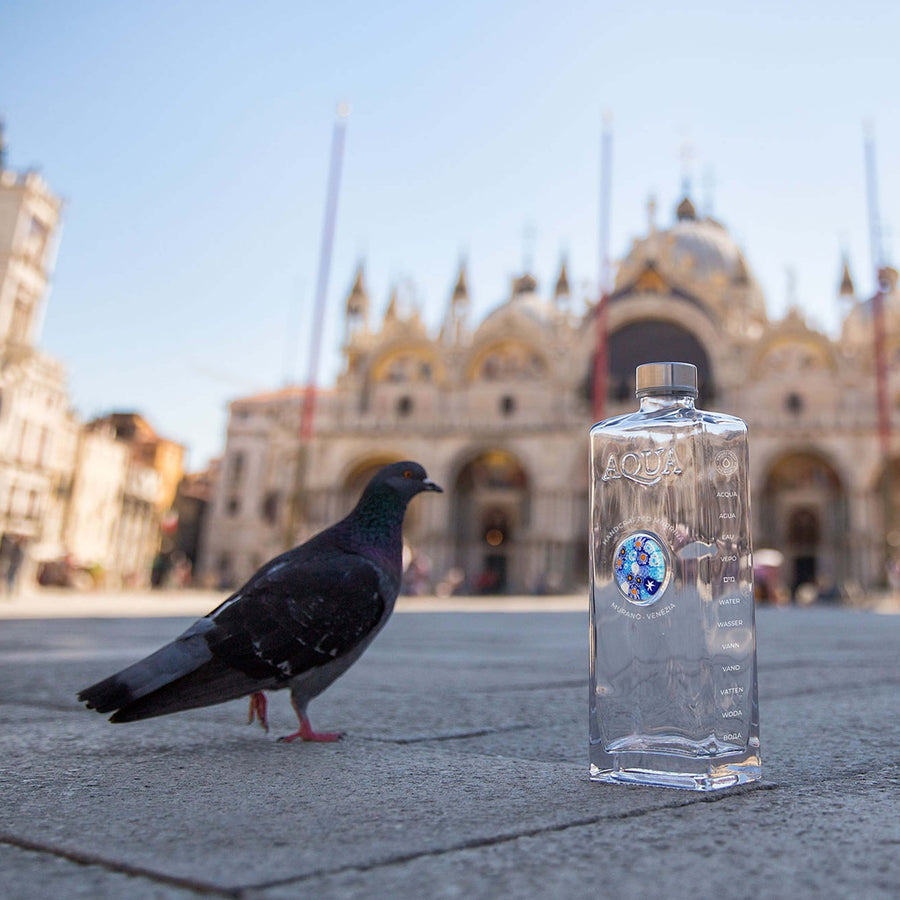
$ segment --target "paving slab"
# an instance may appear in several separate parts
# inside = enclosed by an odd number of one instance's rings
[[[2,874],[2,895],[5,900],[32,900],[36,898],[84,898],[88,900],[103,897],[118,897],[133,900],[189,900],[198,896],[194,889],[181,888],[135,873],[112,871],[107,867],[77,861],[55,853],[47,853],[40,849],[27,849],[0,843],[0,870]]]
[[[897,809],[887,792],[857,794],[860,815],[836,836],[834,828],[816,822],[824,815],[849,818],[843,787],[823,794],[794,797],[788,792],[773,788],[618,816],[437,855],[386,863],[374,869],[350,869],[311,877],[251,894],[266,900],[283,900],[300,895],[342,897],[486,897],[643,898],[660,894],[676,900],[694,898],[827,897],[894,898],[899,878],[895,844],[886,839],[874,847],[869,839]]]
[[[206,894],[245,898],[320,897],[643,896],[663,888],[668,896],[894,897],[900,876],[897,866],[900,721],[900,617],[816,608],[759,611],[763,786],[709,794],[594,784],[587,779],[587,621],[583,612],[398,614],[359,664],[311,706],[315,724],[349,731],[340,745],[282,745],[273,737],[294,727],[285,693],[272,697],[273,734],[246,726],[246,703],[236,702],[126,726],[114,726],[77,705],[74,692],[172,638],[188,624],[185,619],[6,620],[0,628],[0,864],[13,875],[18,896],[175,897]]]

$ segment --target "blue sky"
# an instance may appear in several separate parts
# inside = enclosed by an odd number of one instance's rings
[[[647,197],[656,195],[659,225],[671,222],[683,175],[681,146],[690,142],[694,200],[726,224],[745,251],[775,318],[786,312],[788,268],[795,272],[796,298],[814,323],[834,332],[839,322],[836,292],[842,248],[847,250],[859,289],[872,289],[862,143],[863,120],[874,121],[886,252],[896,262],[890,226],[900,208],[899,5],[885,2],[704,3],[412,3],[58,2],[0,2],[0,115],[5,119],[9,166],[38,168],[67,206],[41,346],[66,362],[74,405],[85,418],[117,408],[138,409],[163,433],[188,445],[193,468],[222,450],[228,400],[305,376],[332,125],[337,101],[351,103],[320,377],[328,385],[338,371],[343,302],[358,262],[364,260],[375,312],[381,315],[392,283],[406,285],[435,327],[443,315],[461,256],[466,256],[475,316],[500,304],[522,263],[530,227],[534,274],[548,291],[565,252],[573,285],[588,287],[597,274],[598,160],[602,113],[614,115],[611,254],[618,259],[647,227]]]

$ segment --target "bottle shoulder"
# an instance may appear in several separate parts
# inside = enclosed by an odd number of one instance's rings
[[[639,410],[606,419],[591,426],[591,434],[615,433],[660,428],[674,428],[680,430],[700,430],[729,431],[746,433],[747,426],[743,419],[724,413],[703,410],[691,407],[687,408],[679,405],[646,411]]]

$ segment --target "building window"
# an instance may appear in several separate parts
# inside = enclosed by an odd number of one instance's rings
[[[411,397],[404,395],[398,399],[396,407],[398,416],[405,417],[410,415],[413,409],[413,401]]]
[[[505,416],[510,416],[515,412],[516,406],[515,398],[510,395],[506,395],[501,398],[500,405],[501,413]]]
[[[804,401],[802,396],[796,393],[789,393],[785,399],[784,404],[787,411],[793,415],[798,415],[803,411],[804,405]]]
[[[270,491],[264,498],[261,508],[261,515],[263,520],[271,525],[277,524],[278,519],[279,501],[279,494],[274,491]]]
[[[232,456],[230,464],[230,472],[229,477],[231,485],[236,485],[240,483],[243,473],[245,460],[243,452],[237,452]]]
[[[228,501],[226,507],[227,514],[230,516],[235,516],[239,513],[240,507],[240,503],[238,497],[231,497]]]

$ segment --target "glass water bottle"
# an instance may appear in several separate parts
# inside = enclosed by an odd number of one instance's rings
[[[698,370],[691,364],[672,362],[640,365],[635,373],[640,411],[600,422],[591,429],[591,588],[590,771],[592,780],[712,790],[760,779],[760,766],[747,429],[739,418],[695,409]]]

